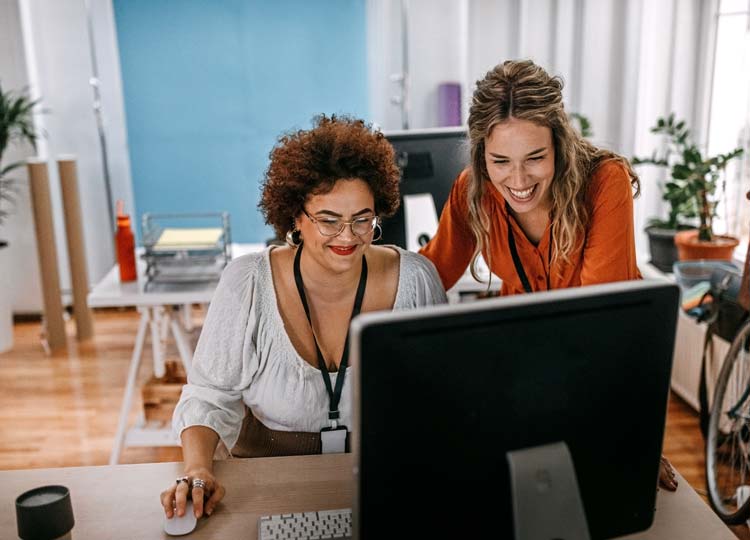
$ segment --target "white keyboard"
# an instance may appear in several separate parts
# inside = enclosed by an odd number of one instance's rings
[[[339,539],[348,540],[352,538],[352,509],[338,509],[312,512],[284,514],[259,517],[258,523],[258,540],[282,540],[293,539],[298,540]]]

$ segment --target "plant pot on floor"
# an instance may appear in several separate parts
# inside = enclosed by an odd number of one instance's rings
[[[678,259],[677,247],[674,240],[677,230],[653,226],[644,229],[648,236],[650,253],[651,258],[650,263],[663,272],[672,272],[673,265]]]
[[[0,286],[0,354],[9,350],[13,347],[13,322],[10,292],[10,287],[4,286]],[[0,276],[7,276],[10,264],[7,243],[8,242],[0,241]]]
[[[679,260],[723,260],[732,261],[734,250],[739,243],[738,239],[730,236],[714,235],[714,239],[710,241],[702,241],[698,240],[698,229],[681,231],[675,235],[674,242],[677,248]]]

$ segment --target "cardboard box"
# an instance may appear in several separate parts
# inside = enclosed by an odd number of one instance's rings
[[[166,361],[165,365],[166,371],[164,378],[157,378],[152,376],[142,388],[142,395],[144,410],[144,415],[147,422],[158,422],[170,424],[175,406],[179,400],[183,386],[186,382],[186,376],[182,364],[177,361]]]

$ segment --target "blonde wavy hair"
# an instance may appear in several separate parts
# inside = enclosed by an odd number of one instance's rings
[[[470,266],[472,276],[479,281],[476,269],[477,258],[487,247],[487,254],[490,259],[489,244],[490,217],[482,204],[489,181],[485,158],[485,141],[494,127],[510,118],[526,120],[551,129],[555,155],[555,172],[550,186],[552,203],[551,211],[553,262],[560,260],[568,262],[580,236],[585,233],[590,217],[590,210],[587,198],[587,188],[593,171],[604,161],[615,160],[623,164],[628,172],[635,197],[640,193],[639,181],[626,159],[608,150],[598,148],[587,141],[573,128],[564,109],[562,97],[563,81],[558,77],[552,77],[542,68],[529,60],[519,61],[506,61],[488,72],[482,80],[478,81],[474,92],[468,120],[471,168],[468,192],[469,225],[476,242],[476,247]]]

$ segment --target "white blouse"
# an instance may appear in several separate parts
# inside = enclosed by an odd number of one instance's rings
[[[238,257],[225,268],[210,305],[196,349],[192,367],[173,416],[173,429],[177,435],[190,426],[201,425],[214,429],[227,449],[232,449],[237,441],[247,405],[255,417],[269,429],[287,431],[318,432],[329,424],[328,415],[329,399],[320,371],[301,358],[291,343],[279,311],[271,272],[270,253],[272,247],[261,252]],[[400,254],[399,280],[394,309],[404,309],[447,302],[446,295],[433,264],[423,256],[389,245]],[[340,423],[352,428],[352,406],[350,377],[345,377],[339,408],[341,416]],[[331,373],[331,382],[334,386],[338,373]]]

